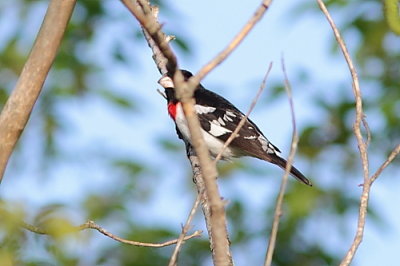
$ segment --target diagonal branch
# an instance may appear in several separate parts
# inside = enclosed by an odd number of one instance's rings
[[[254,27],[262,18],[272,2],[272,0],[263,0],[259,6],[256,10],[254,14],[227,46],[227,47],[216,56],[204,66],[202,68],[190,81],[190,86],[194,89],[206,75],[225,60],[239,45]]]
[[[146,247],[152,247],[159,248],[169,246],[178,243],[178,239],[168,241],[161,243],[150,243],[134,241],[122,238],[115,235],[109,232],[91,220],[87,222],[74,228],[77,231],[81,231],[87,229],[93,229],[114,240],[122,243],[135,246]],[[20,226],[25,229],[38,234],[47,235],[51,235],[51,233],[44,229],[22,222]],[[192,238],[201,236],[202,231],[196,231],[192,234],[184,237],[184,241]]]
[[[232,265],[232,258],[230,254],[228,234],[226,226],[226,216],[224,208],[224,204],[219,193],[217,182],[216,183],[217,173],[216,166],[210,158],[208,149],[204,141],[203,136],[200,130],[200,124],[194,108],[195,100],[191,98],[189,99],[182,99],[182,105],[188,124],[191,136],[191,143],[195,150],[197,156],[205,187],[205,193],[207,196],[211,217],[210,221],[211,225],[211,235],[213,239],[213,257],[215,265]]]
[[[193,146],[198,157],[206,189],[205,192],[209,201],[209,206],[211,214],[211,231],[215,241],[210,243],[216,248],[213,251],[213,257],[215,265],[231,265],[232,261],[229,249],[229,241],[227,237],[226,220],[224,208],[224,204],[220,197],[216,181],[217,173],[215,163],[210,159],[208,149],[204,142],[202,134],[200,130],[200,124],[195,111],[194,106],[193,92],[202,78],[230,55],[230,54],[240,43],[247,35],[250,31],[261,18],[268,8],[272,0],[263,0],[261,5],[257,10],[255,14],[238,34],[219,55],[208,64],[197,74],[184,83],[181,75],[173,75],[177,98],[182,102],[183,110],[187,121],[191,136]]]
[[[222,155],[225,150],[236,137],[243,126],[247,120],[249,116],[255,107],[259,98],[261,95],[265,87],[266,81],[272,68],[272,62],[271,62],[266,73],[264,77],[257,93],[250,106],[248,111],[245,116],[244,115],[238,125],[229,137],[225,142],[224,145],[219,153],[214,160],[216,164],[220,159],[221,159]]]
[[[76,0],[51,0],[38,35],[20,76],[15,87],[7,101],[0,115],[0,183],[4,174],[7,163],[17,142],[27,123],[34,105],[38,98],[45,80],[55,57],[76,2]]]
[[[317,0],[320,8],[325,15],[332,28],[335,37],[341,49],[349,68],[351,74],[354,94],[356,105],[356,118],[353,129],[355,135],[358,143],[358,146],[362,163],[364,176],[364,184],[360,202],[359,215],[357,230],[354,240],[344,259],[342,260],[341,264],[342,266],[350,264],[354,256],[356,251],[362,240],[364,231],[370,188],[371,183],[369,181],[369,167],[367,149],[366,144],[363,139],[361,131],[361,125],[363,117],[362,100],[361,91],[359,85],[358,76],[346,46],[335,24],[322,0]]]
[[[185,94],[183,77],[179,70],[175,73],[175,69],[167,68],[171,60],[176,60],[174,56],[172,57],[167,54],[160,43],[161,42],[168,44],[166,41],[168,37],[164,35],[152,32],[147,26],[152,24],[148,20],[156,20],[155,14],[147,15],[145,21],[142,15],[151,9],[146,1],[140,1],[141,10],[129,0],[122,0],[127,7],[139,20],[144,31],[146,39],[153,52],[153,57],[161,73],[176,74],[173,77],[176,85],[177,95],[181,94],[185,115],[188,121],[190,130],[197,156],[195,155],[192,147],[189,143],[185,143],[188,151],[190,161],[193,168],[194,178],[198,191],[202,197],[202,206],[206,221],[214,263],[217,265],[232,265],[232,259],[230,254],[224,207],[216,185],[216,170],[214,165],[209,157],[208,152],[201,135],[199,136],[200,125],[193,107],[193,89],[190,94]],[[161,40],[157,36],[165,36]],[[160,27],[156,29],[161,32]]]
[[[192,167],[200,165],[201,172],[205,187],[204,194],[208,200],[207,206],[211,215],[210,220],[210,227],[208,226],[211,245],[215,265],[233,265],[230,253],[228,236],[226,226],[226,220],[224,208],[224,204],[220,197],[216,180],[217,175],[216,166],[209,156],[208,149],[203,139],[198,118],[194,108],[193,92],[202,78],[228,56],[239,44],[254,26],[261,18],[269,6],[271,0],[265,0],[257,10],[255,14],[240,32],[238,35],[219,56],[208,65],[205,73],[192,77],[188,82],[184,82],[182,74],[174,69],[177,64],[173,64],[173,67],[168,67],[170,63],[168,59],[167,69],[168,74],[172,77],[174,82],[176,95],[182,104],[183,109],[188,125],[191,137],[191,142],[196,152],[198,160],[198,164],[191,161]],[[166,54],[167,51],[163,50],[163,44],[168,47],[168,43],[156,31],[161,31],[157,24],[149,22],[149,20],[155,20],[153,16],[147,16],[151,9],[146,0],[138,0],[139,4],[142,8],[141,12],[130,0],[122,0],[140,22],[142,26],[149,34],[163,54],[165,58],[169,59],[170,55]],[[188,152],[192,147],[188,146]],[[203,204],[203,210],[206,208]],[[170,59],[174,60],[175,56]],[[199,192],[203,191],[198,188]]]
[[[224,205],[219,194],[218,187],[216,181],[217,174],[216,169],[216,164],[212,162],[210,158],[200,130],[200,125],[194,107],[193,93],[202,78],[230,55],[232,51],[236,48],[260,19],[269,7],[271,0],[264,0],[254,15],[238,34],[219,55],[212,60],[187,82],[189,84],[182,84],[179,76],[174,76],[174,82],[177,89],[177,96],[180,97],[185,115],[188,122],[193,145],[198,156],[199,162],[203,176],[204,183],[206,188],[205,193],[209,201],[209,206],[211,214],[211,229],[215,242],[210,244],[216,248],[213,252],[214,265],[231,265],[233,264],[229,249],[229,240],[223,236],[227,236],[227,231],[226,227]],[[227,260],[227,254],[229,259]]]
[[[356,118],[353,130],[357,140],[363,167],[364,179],[367,180],[369,176],[367,146],[363,138],[361,131],[361,123],[367,123],[365,119],[363,122],[364,116],[362,104],[362,99],[361,90],[359,84],[358,75],[351,58],[343,39],[341,36],[339,31],[336,26],[325,5],[322,0],[317,0],[320,7],[322,11],[325,15],[328,21],[332,28],[335,37],[341,49],[346,61],[350,71],[352,79],[353,91],[355,99],[356,107]]]
[[[200,204],[201,196],[202,195],[198,194],[186,222],[182,229],[182,232],[179,237],[173,253],[169,262],[168,266],[173,266],[177,265],[177,260],[179,251],[182,245],[186,235],[190,228],[190,224],[192,221],[199,205]]]
[[[369,166],[367,148],[370,138],[369,128],[364,117],[362,106],[362,98],[357,73],[345,44],[335,24],[322,0],[317,0],[320,8],[326,17],[333,30],[336,39],[341,49],[349,68],[352,77],[353,89],[356,105],[356,117],[353,129],[357,141],[363,168],[364,179],[363,188],[360,201],[359,211],[356,234],[350,247],[340,265],[345,266],[350,265],[351,261],[352,261],[363,238],[368,207],[368,199],[369,201],[371,187],[373,183],[387,166],[389,165],[400,152],[400,145],[396,146],[388,158],[376,172],[373,176],[369,177]],[[367,142],[364,141],[361,131],[361,124],[362,122],[367,131]]]
[[[152,9],[149,4],[147,0],[139,0],[135,1],[131,0],[121,0],[127,8],[135,17],[139,22],[145,34],[150,45],[150,41],[160,52],[157,54],[162,54],[165,59],[163,63],[168,73],[175,73],[177,66],[177,61],[176,57],[173,52],[168,43],[168,39],[165,34],[161,30],[161,26],[155,18]],[[157,9],[156,13],[159,11]]]
[[[363,115],[361,91],[359,85],[357,73],[355,69],[345,44],[330,14],[322,0],[317,0],[320,8],[325,15],[334,33],[334,35],[341,49],[349,68],[351,74],[354,94],[356,105],[356,118],[353,129],[355,135],[358,143],[358,146],[362,163],[364,176],[364,181],[363,190],[361,195],[357,228],[357,230],[353,242],[340,265],[342,266],[346,266],[350,264],[363,238],[370,191],[371,183],[369,179],[369,167],[367,149],[366,144],[363,139],[361,132],[361,124],[363,119]]]
[[[288,177],[291,169],[295,154],[297,149],[298,139],[296,124],[294,107],[291,86],[286,72],[283,55],[281,59],[282,71],[284,75],[285,87],[289,102],[291,114],[292,130],[292,138],[290,151],[286,166],[285,172],[282,179],[279,192],[276,203],[273,222],[272,228],[264,264],[266,266],[270,266],[271,264],[276,242],[280,219],[282,212],[283,199],[286,189]]]
[[[393,149],[388,158],[378,169],[372,176],[370,179],[371,184],[376,180],[387,166],[399,155],[400,151],[400,144]]]

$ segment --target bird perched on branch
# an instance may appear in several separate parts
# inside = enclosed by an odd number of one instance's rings
[[[216,157],[220,153],[225,142],[236,128],[245,115],[229,101],[217,94],[204,88],[200,83],[194,91],[195,109],[201,126],[201,130],[206,144],[212,156]],[[280,150],[269,141],[255,124],[248,118],[237,135],[226,149],[222,153],[222,159],[229,159],[234,157],[249,156],[257,158],[277,165],[285,170],[287,161],[279,156]],[[159,80],[159,84],[164,87],[168,103],[168,112],[170,116],[175,122],[178,135],[182,138],[191,143],[189,128],[181,104],[175,95],[174,83],[171,77],[165,75]],[[311,182],[296,168],[292,165],[290,174],[301,182],[307,185],[312,186]],[[181,70],[186,82],[192,75],[189,71]]]

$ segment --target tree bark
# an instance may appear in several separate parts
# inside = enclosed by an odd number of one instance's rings
[[[15,87],[5,105],[0,115],[0,183],[1,183],[8,161],[18,140],[26,125],[35,103],[39,96],[48,73],[53,62],[75,5],[77,0],[52,0],[49,5],[41,27],[30,54]]]

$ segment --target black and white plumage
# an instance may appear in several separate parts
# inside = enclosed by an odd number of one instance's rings
[[[195,107],[200,123],[204,139],[212,156],[217,156],[227,140],[245,115],[231,103],[229,101],[217,94],[204,88],[200,83],[194,93],[195,102]],[[283,169],[286,169],[286,160],[279,156],[280,150],[269,141],[255,124],[249,118],[245,123],[231,143],[224,151],[222,155],[222,159],[229,159],[234,157],[249,156],[257,158],[277,165]],[[174,85],[172,79],[168,76],[163,76],[158,83],[164,87],[168,103],[168,113],[175,122],[178,136],[190,142],[190,134],[187,122],[182,109],[182,106],[175,96]],[[299,170],[292,166],[291,169],[291,175],[300,181],[307,185],[313,185]],[[185,70],[181,70],[186,82],[192,75],[190,72]]]

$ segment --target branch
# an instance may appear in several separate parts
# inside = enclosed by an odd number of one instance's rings
[[[199,196],[200,194],[202,210],[204,215],[207,229],[209,236],[210,246],[212,251],[213,257],[214,262],[215,254],[214,250],[215,244],[211,220],[211,214],[210,201],[206,192],[206,187],[204,179],[202,175],[200,166],[199,159],[194,149],[190,144],[185,141],[186,150],[187,152],[187,156],[191,164],[192,169],[193,173],[193,181],[196,185],[197,190]]]
[[[370,195],[370,190],[373,183],[383,171],[393,160],[400,152],[400,145],[397,146],[392,152],[389,157],[376,172],[373,176],[369,177],[369,168],[367,148],[370,138],[369,128],[364,117],[362,106],[362,97],[356,70],[345,44],[335,24],[322,0],[317,0],[320,8],[326,17],[333,30],[336,39],[341,49],[349,68],[352,77],[353,89],[356,105],[356,117],[353,129],[357,141],[363,168],[364,179],[363,188],[360,201],[357,229],[354,239],[350,247],[340,265],[345,266],[350,265],[351,261],[352,261],[363,238],[368,207],[368,202]],[[361,124],[362,122],[367,131],[367,142],[364,141],[361,132]]]
[[[179,251],[186,235],[190,228],[190,224],[193,218],[200,203],[200,198],[201,198],[200,194],[198,194],[191,210],[187,220],[185,224],[182,229],[182,232],[179,237],[173,253],[170,260],[168,265],[170,266],[174,266],[177,265],[177,259]]]
[[[209,233],[214,263],[216,265],[229,265],[233,264],[229,248],[229,243],[226,225],[226,220],[223,202],[220,197],[216,180],[217,175],[216,166],[210,158],[208,149],[204,142],[199,123],[194,107],[195,102],[193,98],[193,93],[202,78],[229,55],[238,45],[261,18],[272,1],[263,1],[253,18],[245,26],[236,38],[229,44],[227,49],[216,59],[211,62],[208,66],[205,73],[192,77],[188,82],[184,82],[182,74],[171,67],[167,67],[168,72],[173,78],[176,95],[182,104],[183,109],[188,125],[191,136],[191,144],[194,148],[198,157],[198,162],[200,166],[205,188],[205,194],[207,195],[209,212],[211,216],[209,220],[211,233]],[[162,35],[155,33],[160,30],[160,27],[148,28],[152,25],[157,25],[145,20],[142,15],[146,15],[146,9],[151,10],[148,6],[147,2],[143,0],[138,0],[143,10],[143,14],[136,10],[134,5],[126,4],[127,0],[122,0],[125,4],[131,11],[140,22],[142,26],[149,34],[158,47],[167,59],[170,57],[163,49],[162,42],[167,44],[164,39],[158,37]],[[199,166],[195,163],[191,162],[192,167]],[[146,18],[154,19],[153,15]],[[192,149],[189,145],[187,150]],[[177,63],[172,65],[176,67]],[[203,190],[198,188],[199,192]],[[174,60],[175,56],[170,59]],[[156,30],[153,33],[152,29]]]
[[[228,234],[226,226],[226,216],[224,208],[224,204],[219,193],[217,182],[216,183],[217,175],[216,165],[210,158],[208,149],[204,141],[203,136],[200,130],[200,124],[194,108],[195,100],[191,98],[189,99],[182,99],[182,105],[188,124],[191,136],[191,143],[193,146],[197,155],[205,187],[205,193],[207,196],[211,216],[210,218],[212,242],[213,259],[215,265],[233,265],[233,264],[229,248],[230,242],[229,244]]]
[[[400,152],[400,144],[396,146],[390,154],[388,158],[378,169],[370,179],[370,183],[372,184],[380,175],[383,171],[396,157]]]
[[[172,245],[178,243],[178,239],[168,241],[161,243],[148,243],[129,240],[119,237],[109,232],[105,229],[93,222],[94,221],[89,221],[79,226],[75,227],[76,231],[81,231],[87,229],[94,229],[106,236],[112,239],[125,244],[143,247],[153,247],[158,248]],[[47,230],[22,222],[21,227],[25,228],[25,229],[38,234],[47,235],[51,235]],[[194,233],[188,236],[184,237],[184,241],[192,238],[201,236],[202,231],[195,231]]]
[[[360,126],[362,122],[366,125],[366,120],[363,121],[364,117],[362,106],[362,101],[361,90],[359,85],[358,76],[355,68],[346,46],[341,36],[339,31],[325,6],[322,0],[317,0],[319,5],[321,9],[325,15],[333,30],[336,39],[341,49],[349,68],[351,74],[353,87],[353,92],[355,97],[356,107],[356,119],[353,130],[357,140],[363,167],[364,177],[365,180],[368,179],[369,174],[368,163],[368,156],[366,146],[366,144],[363,139]]]
[[[182,102],[183,109],[188,125],[191,136],[191,142],[196,152],[203,177],[205,188],[205,193],[209,201],[209,206],[211,215],[210,224],[211,234],[214,239],[211,243],[213,252],[214,265],[231,265],[233,264],[229,248],[229,241],[226,226],[226,220],[224,208],[224,204],[219,194],[218,187],[216,182],[217,174],[216,166],[210,158],[208,149],[204,141],[200,128],[200,124],[195,111],[194,106],[195,102],[193,98],[194,91],[202,78],[224,60],[240,43],[247,35],[254,26],[261,18],[269,6],[272,0],[264,0],[254,15],[239,33],[218,56],[204,67],[194,76],[185,83],[181,74],[177,71],[173,77],[175,88],[177,98]]]
[[[0,115],[0,181],[1,183],[6,167],[7,163],[17,142],[27,123],[34,105],[38,98],[47,75],[55,57],[74,7],[77,0],[52,0],[49,5],[41,27],[33,47],[15,87],[5,105]]]
[[[149,2],[145,0],[139,0],[135,1],[131,0],[121,0],[127,8],[135,17],[140,23],[145,35],[148,42],[149,46],[158,47],[154,49],[159,49],[158,53],[153,53],[158,55],[162,54],[165,59],[163,61],[163,67],[167,71],[161,74],[170,73],[175,73],[177,66],[177,60],[172,50],[168,44],[169,40],[165,34],[161,30],[161,26],[155,18],[158,12],[158,9],[154,10],[150,7]]]
[[[361,124],[363,117],[362,100],[357,73],[354,66],[345,44],[335,24],[322,0],[317,0],[320,8],[325,15],[332,28],[335,37],[341,49],[349,68],[351,74],[354,94],[356,105],[356,117],[353,129],[355,135],[358,143],[358,146],[362,163],[364,176],[364,183],[360,203],[357,231],[353,243],[341,263],[341,266],[349,265],[351,262],[362,240],[365,226],[365,223],[371,184],[369,181],[369,167],[367,149],[361,133]]]
[[[292,130],[292,136],[291,147],[286,166],[285,171],[281,183],[279,193],[277,198],[272,227],[264,265],[269,266],[271,265],[276,242],[277,235],[279,226],[280,218],[282,214],[282,209],[283,199],[286,189],[287,181],[292,165],[297,148],[298,140],[296,125],[294,106],[293,102],[291,86],[286,72],[284,60],[282,55],[281,61],[282,71],[284,75],[285,87],[289,102],[291,114]]]
[[[263,0],[260,5],[256,10],[254,14],[239,32],[228,45],[228,46],[215,57],[204,66],[201,69],[190,81],[190,87],[195,88],[206,75],[225,60],[238,46],[261,19],[271,4],[272,0]]]
[[[265,87],[266,81],[270,72],[272,68],[272,62],[271,62],[266,73],[264,77],[257,93],[250,106],[248,111],[245,116],[244,115],[238,125],[227,140],[225,141],[224,145],[214,161],[216,163],[221,159],[222,155],[225,150],[236,137],[243,126],[247,120],[249,116],[255,107],[259,98]]]
[[[189,128],[193,139],[193,144],[200,158],[196,156],[191,145],[185,142],[187,151],[191,151],[190,161],[193,168],[194,178],[198,191],[202,197],[202,206],[205,217],[210,240],[210,244],[215,265],[232,265],[232,259],[230,253],[225,214],[222,202],[219,195],[215,180],[217,176],[215,166],[210,159],[208,155],[208,150],[205,146],[202,136],[198,137],[200,128],[198,120],[193,107],[193,89],[191,93],[184,95],[182,101],[185,114],[189,124]],[[174,56],[167,55],[166,48],[160,44],[164,43],[168,46],[167,40],[168,36],[161,34],[152,32],[147,26],[152,24],[149,20],[156,20],[157,10],[153,9],[152,14],[148,14],[145,21],[142,15],[151,9],[146,1],[140,1],[141,11],[130,0],[122,0],[140,22],[144,32],[146,40],[153,52],[153,58],[157,66],[161,73],[175,73],[173,77],[177,90],[177,96],[186,90],[180,88],[185,86],[182,74],[171,67],[170,60],[176,60]],[[156,27],[157,31],[161,31],[161,27]],[[199,148],[198,142],[203,146]],[[155,21],[154,25],[160,25]],[[171,64],[176,67],[176,63]],[[161,39],[157,36],[163,36]],[[210,185],[210,179],[213,184]],[[203,180],[209,180],[209,182]]]

